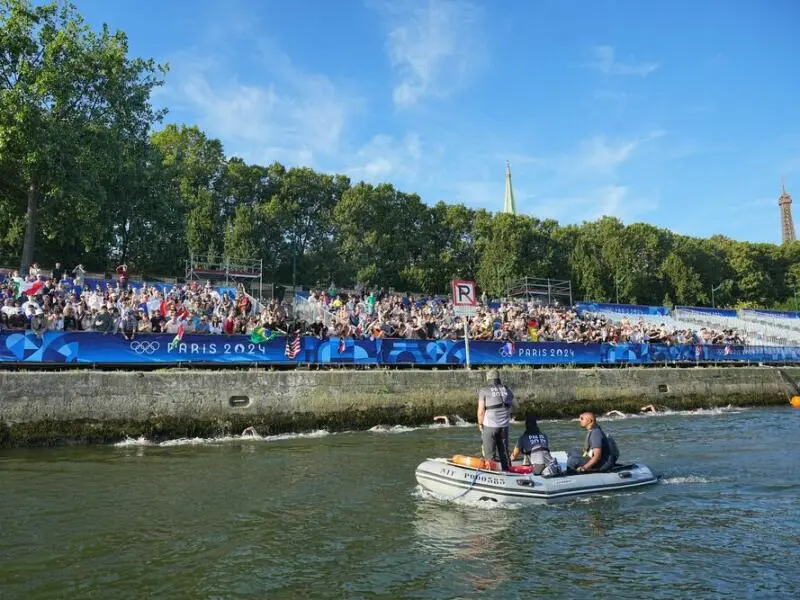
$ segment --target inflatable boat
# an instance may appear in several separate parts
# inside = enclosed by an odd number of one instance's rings
[[[468,501],[486,501],[510,504],[535,504],[552,503],[586,495],[632,489],[657,483],[659,478],[646,465],[632,464],[620,464],[605,472],[572,473],[549,477],[533,475],[530,467],[513,465],[510,472],[501,471],[496,463],[479,458],[456,455],[450,459],[438,458],[424,460],[416,469],[416,478],[420,486],[441,498],[449,500],[462,499]],[[562,469],[566,473],[567,452],[552,452]]]

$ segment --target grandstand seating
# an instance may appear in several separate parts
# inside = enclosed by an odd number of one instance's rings
[[[749,344],[775,346],[800,345],[800,313],[790,312],[747,309],[720,309],[704,307],[676,306],[671,312],[663,307],[652,307],[637,305],[586,303],[578,303],[578,311],[583,314],[588,313],[603,316],[613,322],[619,322],[624,319],[631,321],[643,321],[649,324],[679,330],[688,329],[697,330],[703,327],[715,330],[734,330],[745,336]]]

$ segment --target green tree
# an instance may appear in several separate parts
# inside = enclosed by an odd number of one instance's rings
[[[234,217],[225,230],[224,251],[225,257],[231,261],[254,258],[253,257],[260,256],[255,229],[255,223],[254,208],[246,204],[238,205]]]
[[[577,285],[577,297],[601,302],[616,298],[614,277],[622,277],[622,263],[617,261],[613,251],[618,244],[624,226],[615,218],[605,217],[595,222],[584,223],[573,236],[574,244],[571,254],[572,273]],[[612,264],[608,265],[610,257]]]
[[[436,293],[443,293],[449,290],[453,278],[474,279],[478,268],[478,259],[475,247],[476,235],[473,225],[475,212],[461,204],[448,205],[440,201],[429,211],[428,228],[424,233],[426,249],[422,258],[429,290]]]
[[[618,263],[619,273],[625,278],[621,285],[621,301],[656,305],[661,301],[666,291],[659,268],[667,253],[666,249],[669,243],[669,232],[644,223],[634,223],[624,228],[621,235],[622,249],[616,259],[622,259],[622,264]]]
[[[225,168],[225,159],[222,144],[218,139],[210,138],[196,126],[178,126],[171,124],[152,135],[151,141],[162,157],[162,163],[175,187],[174,195],[180,199],[184,216],[186,246],[190,254],[205,257],[212,254],[217,260],[224,245],[224,227],[226,222],[223,218],[221,194],[218,188]]]
[[[338,230],[338,247],[340,259],[348,264],[356,280],[365,284],[374,284],[398,288],[418,284],[413,279],[413,269],[419,267],[422,262],[421,256],[427,246],[422,236],[428,210],[417,195],[400,192],[389,184],[373,185],[361,182],[346,191],[334,210],[335,223]]]
[[[558,225],[553,221],[541,221],[531,217],[510,215],[501,213],[481,223],[483,239],[481,256],[477,276],[477,282],[481,289],[494,296],[504,296],[510,284],[524,277],[549,277],[552,272],[553,246],[552,242],[553,232]]]
[[[754,244],[744,243],[732,243],[730,249],[730,265],[735,275],[735,281],[739,294],[739,302],[757,306],[765,304],[771,294],[771,281],[763,266],[763,256],[759,249]]]
[[[130,268],[138,272],[151,275],[176,275],[183,272],[187,255],[185,217],[185,210],[171,170],[164,167],[162,155],[155,146],[147,144],[145,163],[136,180],[139,187],[135,194],[131,194],[132,206],[124,215],[124,221],[120,220],[120,227],[126,227],[125,256]]]
[[[124,32],[112,33],[106,25],[97,33],[88,27],[72,5],[53,3],[38,6],[27,0],[0,0],[0,155],[13,164],[26,194],[25,230],[20,268],[25,272],[33,259],[39,232],[39,212],[52,213],[52,204],[76,201],[79,211],[85,210],[92,216],[91,204],[99,196],[91,190],[101,179],[96,172],[85,173],[80,167],[90,164],[103,164],[102,156],[108,145],[97,142],[108,139],[109,132],[115,129],[122,134],[145,131],[162,116],[150,106],[150,92],[161,83],[165,68],[150,60],[128,57],[128,43]]]
[[[226,222],[233,217],[238,207],[244,205],[254,207],[261,203],[267,202],[276,193],[278,186],[285,171],[281,165],[274,165],[270,167],[264,167],[257,165],[248,165],[241,159],[237,157],[232,157],[225,162],[224,170],[219,186],[221,198],[221,216]]]
[[[336,254],[334,247],[334,210],[350,186],[349,178],[341,175],[334,176],[319,173],[309,168],[293,168],[284,172],[276,182],[276,191],[262,209],[265,220],[274,222],[281,233],[277,252],[280,265],[279,276],[285,280],[291,279],[293,285],[300,281],[329,283],[340,272],[333,258]]]
[[[696,305],[706,300],[699,274],[690,266],[675,252],[670,252],[661,264],[660,271],[665,281],[667,292],[670,299],[674,298],[677,303],[683,305]]]

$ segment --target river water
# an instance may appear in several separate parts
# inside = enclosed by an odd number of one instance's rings
[[[800,503],[800,463],[795,455],[800,432],[800,409],[728,409],[602,420],[618,441],[624,461],[641,461],[664,475],[661,484],[637,491],[580,499],[552,506],[505,508],[447,502],[429,496],[415,485],[414,467],[426,457],[478,453],[479,437],[476,427],[376,428],[369,432],[207,440],[179,440],[156,445],[132,439],[112,447],[82,447],[0,451],[0,598],[350,598],[664,598],[800,598]],[[543,422],[555,450],[579,446],[583,437],[576,421]]]

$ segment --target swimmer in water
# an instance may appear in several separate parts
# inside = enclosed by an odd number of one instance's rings
[[[624,413],[618,410],[613,410],[604,414],[605,417],[610,417],[614,416],[621,417],[625,417]]]

